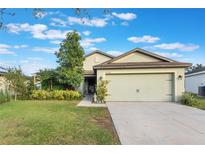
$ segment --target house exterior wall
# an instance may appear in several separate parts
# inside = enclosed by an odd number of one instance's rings
[[[4,77],[2,76],[0,76],[0,90],[4,90],[2,91],[6,90],[6,82]]]
[[[138,52],[133,52],[135,53],[132,53],[115,61],[113,61],[113,63],[117,63],[130,62],[158,62],[163,61],[156,58],[149,56],[146,55]]]
[[[185,89],[187,92],[191,92],[197,94],[198,94],[198,87],[201,86],[205,86],[205,73],[201,74],[200,74],[188,76],[185,77]]]
[[[174,83],[174,101],[179,101],[184,91],[184,75],[185,69],[183,68],[154,68],[150,69],[111,69],[101,70],[97,70],[97,80],[99,81],[101,77],[104,80],[108,79],[107,78],[106,74],[136,74],[153,73],[173,73]],[[132,80],[127,80],[123,83],[118,83],[121,84],[127,84],[125,83],[133,84],[129,82],[133,82]],[[179,74],[180,75],[182,76],[182,79],[178,79]],[[116,89],[113,90],[118,91],[118,87],[116,85]]]
[[[88,71],[93,70],[93,66],[97,65],[106,61],[110,60],[111,58],[108,57],[103,55],[103,54],[96,53],[91,55],[87,57],[86,56],[83,66],[84,70],[90,70]]]

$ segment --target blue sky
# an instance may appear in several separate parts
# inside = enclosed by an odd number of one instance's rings
[[[204,19],[205,9],[111,9],[109,14],[105,15],[102,9],[88,9],[90,17],[79,18],[79,17],[75,15],[73,9],[45,9],[45,13],[40,15],[42,17],[37,19],[32,16],[32,9],[8,9],[7,11],[17,13],[14,17],[8,15],[4,16],[4,23],[7,29],[7,30],[0,30],[0,65],[5,67],[12,66],[16,66],[20,65],[27,76],[35,72],[39,69],[46,68],[53,68],[57,67],[56,58],[53,53],[59,49],[59,42],[63,39],[66,33],[73,30],[77,30],[81,36],[81,44],[84,48],[86,53],[98,49],[111,54],[118,55],[137,47],[169,57],[176,60],[194,63],[200,63],[205,64],[205,38],[205,21]]]

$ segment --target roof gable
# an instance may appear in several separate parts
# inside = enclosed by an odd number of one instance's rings
[[[85,58],[91,56],[95,54],[101,54],[102,55],[110,58],[114,58],[115,57],[111,55],[106,53],[99,50],[96,50],[92,52],[88,54],[87,54],[84,56]]]
[[[117,57],[113,58],[113,59],[106,62],[107,64],[110,63],[122,63],[139,62],[177,62],[175,61],[170,59],[147,51],[139,48],[136,48],[132,50]]]
[[[85,59],[83,63],[83,69],[87,71],[93,70],[93,66],[103,63],[113,58],[112,57],[112,56],[109,55],[105,53],[97,51],[95,51],[85,56]]]
[[[98,65],[96,65],[95,64],[94,69],[108,69],[112,68],[116,69],[129,68],[178,68],[176,67],[185,68],[191,66],[191,63],[184,63],[180,62],[164,57],[147,51],[142,49],[137,48],[130,51],[112,59]]]

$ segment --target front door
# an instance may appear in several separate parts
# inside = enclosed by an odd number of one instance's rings
[[[94,94],[95,93],[96,79],[95,77],[87,77],[86,79],[87,85],[86,90],[86,94]]]

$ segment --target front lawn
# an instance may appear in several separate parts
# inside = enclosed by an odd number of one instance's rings
[[[77,101],[18,101],[2,104],[0,106],[0,144],[119,144],[118,140],[116,135],[107,109],[103,108],[88,108],[76,107]]]

